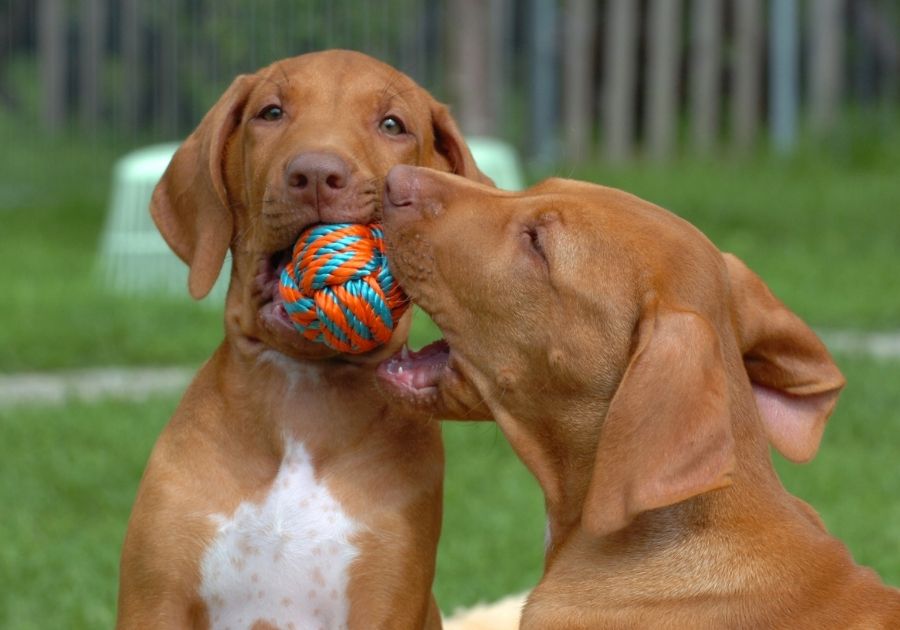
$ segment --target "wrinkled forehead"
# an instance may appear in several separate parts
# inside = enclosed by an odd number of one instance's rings
[[[321,104],[334,111],[362,102],[387,106],[397,101],[406,103],[413,108],[420,108],[424,100],[423,91],[414,81],[397,69],[365,55],[348,51],[329,51],[321,53],[313,53],[279,61],[260,71],[261,80],[254,91],[258,94],[274,91],[277,96],[297,102]]]
[[[557,218],[571,244],[594,250],[605,247],[625,247],[633,249],[635,254],[648,255],[672,248],[682,249],[692,240],[704,239],[693,226],[662,208],[622,190],[571,180],[548,180],[526,191],[514,202],[518,208],[540,216],[549,214]]]
[[[640,198],[620,190],[578,182],[560,181],[541,188],[530,202],[537,214],[549,212],[559,216],[561,227],[558,244],[571,267],[581,269],[581,276],[627,277],[640,284],[642,290],[670,296],[680,303],[721,299],[725,269],[720,251],[699,229],[673,213]]]

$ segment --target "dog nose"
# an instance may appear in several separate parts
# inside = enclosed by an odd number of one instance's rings
[[[298,155],[288,163],[285,173],[286,183],[289,194],[302,203],[308,204],[318,209],[332,205],[347,193],[350,177],[350,169],[342,158],[334,154],[323,152],[306,152]]]
[[[444,210],[440,186],[435,186],[434,171],[424,168],[407,165],[394,165],[385,178],[382,200],[385,222],[436,218]]]
[[[416,168],[408,165],[395,165],[388,173],[385,179],[384,195],[386,208],[390,206],[396,208],[410,206],[415,202],[419,186],[418,185],[416,174]]]

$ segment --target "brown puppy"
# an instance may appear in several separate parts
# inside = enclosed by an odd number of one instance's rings
[[[812,458],[844,380],[813,331],[773,297],[761,280],[736,258],[719,252],[701,233],[680,218],[624,192],[583,183],[551,179],[520,194],[497,191],[426,169],[395,167],[387,178],[385,220],[393,269],[413,299],[431,314],[447,338],[423,353],[388,360],[379,371],[383,386],[417,407],[458,417],[491,413],[545,491],[550,526],[545,573],[523,611],[523,629],[660,628],[900,628],[900,592],[884,586],[872,571],[855,565],[844,545],[829,535],[811,507],[784,491],[770,461],[769,443],[795,462]]]
[[[483,179],[447,110],[403,73],[359,53],[330,51],[280,61],[251,75],[239,76],[179,149],[154,194],[151,212],[166,241],[190,267],[189,288],[195,299],[205,296],[213,285],[229,248],[234,260],[225,311],[225,340],[193,381],[153,451],[137,495],[122,552],[118,628],[438,628],[441,622],[430,592],[441,519],[443,459],[439,427],[409,413],[390,409],[374,387],[374,364],[404,344],[410,316],[400,323],[389,346],[365,356],[340,356],[323,345],[304,340],[290,325],[276,290],[278,276],[300,231],[319,222],[369,222],[380,218],[382,178],[395,163],[421,164]]]

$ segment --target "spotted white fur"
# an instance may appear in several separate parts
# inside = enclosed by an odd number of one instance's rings
[[[289,439],[279,471],[268,494],[261,503],[243,502],[232,515],[212,515],[217,527],[217,534],[202,557],[200,593],[208,609],[212,629],[251,628],[255,622],[263,621],[281,629],[308,630],[346,628],[349,608],[347,590],[349,566],[359,552],[350,539],[359,526],[347,515],[325,486],[316,477],[309,454],[302,443]]]

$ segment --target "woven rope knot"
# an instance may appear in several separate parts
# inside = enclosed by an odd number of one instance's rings
[[[307,339],[323,343],[342,353],[362,353],[388,342],[396,323],[409,306],[409,300],[391,273],[384,253],[383,232],[380,224],[317,224],[302,232],[294,247],[292,258],[281,274],[279,289],[286,310],[294,325]]]

